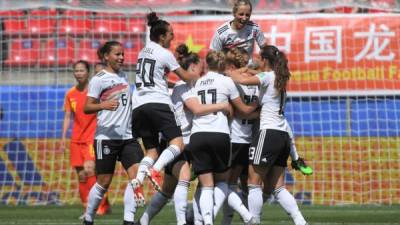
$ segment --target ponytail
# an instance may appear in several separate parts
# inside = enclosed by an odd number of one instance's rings
[[[273,71],[274,71],[276,76],[274,86],[279,92],[284,92],[286,91],[287,83],[289,80],[291,75],[288,66],[288,61],[286,55],[274,46],[270,45],[267,45],[262,48],[260,53],[261,57],[267,60]]]

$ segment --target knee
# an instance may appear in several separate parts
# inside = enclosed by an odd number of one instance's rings
[[[108,190],[109,186],[111,182],[111,177],[105,176],[98,176],[96,182],[102,187],[107,190]]]

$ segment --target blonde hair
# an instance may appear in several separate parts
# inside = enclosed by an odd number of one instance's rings
[[[252,12],[252,5],[250,1],[248,0],[234,0],[234,3],[232,11],[234,15],[236,13],[240,5],[249,5],[250,7],[250,12]]]
[[[213,51],[215,50],[211,50],[207,53],[206,58],[206,62],[210,70],[222,73],[225,69],[225,55],[223,52]]]
[[[249,58],[247,54],[248,54],[244,49],[236,48],[232,48],[227,51],[225,55],[226,59],[226,64],[235,66],[238,69],[244,67],[248,64]]]

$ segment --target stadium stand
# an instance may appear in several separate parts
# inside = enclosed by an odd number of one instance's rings
[[[13,39],[11,42],[9,49],[9,54],[7,60],[5,60],[5,64],[9,66],[30,66],[36,64],[39,57],[39,41],[34,39]]]

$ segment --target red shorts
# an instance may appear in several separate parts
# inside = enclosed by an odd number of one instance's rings
[[[94,161],[95,159],[93,144],[89,142],[85,143],[83,143],[71,142],[70,147],[70,162],[72,167],[83,167],[85,161]]]

